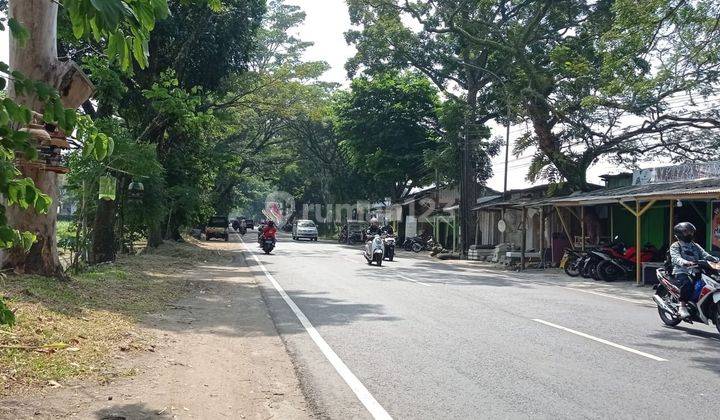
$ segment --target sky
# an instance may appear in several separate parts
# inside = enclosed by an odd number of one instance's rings
[[[344,68],[345,62],[354,55],[355,49],[345,42],[344,34],[351,26],[345,0],[286,0],[287,3],[299,6],[306,12],[306,20],[303,26],[298,29],[300,39],[315,43],[306,51],[305,60],[324,60],[332,67],[323,77],[324,81],[337,82],[347,87],[348,82]],[[524,188],[531,185],[525,178],[526,172],[530,162],[530,156],[513,157],[511,153],[509,166],[508,189]],[[494,175],[488,182],[488,186],[497,190],[503,190],[504,166],[504,151],[492,161]],[[600,183],[599,175],[607,173],[618,173],[624,169],[601,162],[589,170],[588,175],[589,182]],[[0,32],[0,61],[7,62],[8,46],[7,32]],[[511,144],[514,139],[521,136],[525,129],[521,126],[511,127]],[[504,137],[506,132],[503,127],[492,126],[493,135]]]

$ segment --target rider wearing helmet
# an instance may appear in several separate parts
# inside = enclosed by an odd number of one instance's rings
[[[696,232],[696,228],[692,223],[686,222],[678,223],[674,228],[674,235],[677,241],[672,244],[669,249],[670,257],[673,267],[673,273],[675,284],[680,290],[680,304],[679,313],[681,318],[686,319],[691,316],[687,308],[687,303],[692,296],[693,288],[693,280],[690,275],[689,267],[695,265],[698,261],[703,260],[718,262],[718,259],[708,253],[698,244],[694,242],[694,237]]]
[[[370,225],[366,233],[367,236],[370,237],[381,234],[382,232],[379,222],[377,218],[373,217],[370,221]]]

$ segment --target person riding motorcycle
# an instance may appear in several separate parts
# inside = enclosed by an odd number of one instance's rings
[[[389,235],[393,235],[394,233],[393,227],[388,223],[382,228],[382,232],[385,234]]]
[[[382,234],[382,230],[379,223],[378,219],[373,217],[370,221],[370,225],[366,232],[366,240],[368,240],[376,235],[378,235]]]
[[[692,297],[694,280],[691,276],[690,267],[697,264],[698,261],[703,260],[714,262],[718,262],[719,260],[705,251],[701,246],[694,241],[696,230],[695,226],[691,223],[687,222],[678,223],[674,228],[674,235],[677,241],[672,244],[669,249],[670,259],[673,265],[673,271],[674,283],[680,290],[680,303],[679,314],[681,318],[685,319],[690,318],[691,315],[687,307],[687,303]]]
[[[262,232],[262,238],[265,239],[272,239],[274,245],[276,241],[276,237],[277,229],[274,222],[272,221],[268,221],[266,225],[263,227]]]

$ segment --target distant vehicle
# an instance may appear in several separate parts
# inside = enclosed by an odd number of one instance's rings
[[[251,219],[244,219],[243,222],[246,229],[254,229],[254,221]]]
[[[292,236],[293,240],[298,240],[301,238],[305,238],[311,241],[318,241],[318,231],[317,227],[313,221],[309,220],[298,220],[293,223]]]
[[[212,216],[205,229],[205,236],[208,241],[213,238],[222,238],[227,242],[229,239],[229,231],[228,233],[229,220],[227,216]]]

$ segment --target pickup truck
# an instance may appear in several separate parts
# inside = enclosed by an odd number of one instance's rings
[[[226,242],[229,241],[229,230],[228,232],[229,221],[226,216],[212,216],[205,228],[205,236],[207,241],[213,238],[223,238]]]

